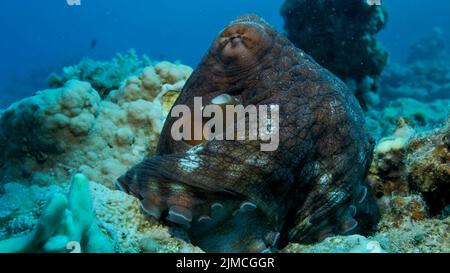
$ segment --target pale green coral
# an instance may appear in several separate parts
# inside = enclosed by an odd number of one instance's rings
[[[52,199],[42,215],[35,231],[30,234],[21,237],[9,239],[4,241],[0,241],[0,253],[10,253],[33,252],[38,252],[51,238],[58,228],[61,221],[63,220],[67,206],[67,199],[65,196],[58,194]]]
[[[80,244],[82,252],[113,252],[113,245],[109,238],[99,229],[95,219],[92,201],[89,190],[89,183],[86,177],[81,174],[77,174],[73,178],[68,196],[57,194],[52,198],[41,216],[36,228],[33,232],[21,237],[0,241],[0,252],[7,252],[11,253],[24,252],[68,252],[67,245],[71,242],[76,242]]]

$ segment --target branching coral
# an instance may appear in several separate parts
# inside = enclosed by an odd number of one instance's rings
[[[387,24],[387,13],[384,6],[369,5],[366,0],[347,0],[343,1],[323,0],[286,0],[281,13],[285,20],[285,26],[289,39],[297,46],[309,54],[320,64],[334,73],[349,84],[354,89],[359,100],[364,107],[377,102],[376,93],[379,76],[387,62],[387,51],[381,47],[375,36]]]

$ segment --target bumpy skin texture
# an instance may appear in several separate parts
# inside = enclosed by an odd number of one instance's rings
[[[361,184],[371,161],[372,144],[364,127],[362,111],[357,101],[342,82],[279,34],[259,17],[249,15],[240,17],[229,25],[219,36],[185,86],[175,105],[184,104],[193,109],[194,96],[202,96],[204,104],[209,104],[212,99],[223,94],[228,94],[245,106],[278,104],[280,108],[280,147],[274,152],[260,152],[260,141],[207,141],[194,146],[184,141],[174,141],[171,135],[171,128],[176,118],[167,118],[160,140],[157,155],[146,159],[118,180],[119,187],[141,199],[144,210],[153,216],[177,223],[184,227],[193,242],[207,251],[222,252],[253,252],[264,251],[271,247],[281,247],[291,241],[302,242],[314,242],[333,234],[345,233],[355,228],[355,204],[362,200],[367,192]]]

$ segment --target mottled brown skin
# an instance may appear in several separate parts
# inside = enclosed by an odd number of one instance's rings
[[[274,152],[260,152],[260,141],[207,141],[194,147],[186,141],[174,141],[171,136],[171,127],[176,118],[168,118],[163,129],[156,156],[149,157],[118,180],[119,187],[141,199],[144,210],[155,217],[177,223],[186,229],[193,242],[208,251],[221,252],[258,252],[273,247],[281,247],[289,242],[315,242],[329,235],[346,233],[355,228],[355,206],[364,198],[365,190],[362,184],[372,157],[372,144],[364,127],[363,114],[355,98],[341,81],[278,33],[259,17],[248,15],[239,18],[228,26],[215,41],[201,63],[188,81],[175,104],[187,104],[192,110],[194,97],[203,96],[203,104],[208,104],[214,98],[224,93],[232,96],[242,105],[280,105],[280,147]]]

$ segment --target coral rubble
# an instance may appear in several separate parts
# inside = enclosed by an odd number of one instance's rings
[[[376,93],[379,77],[387,62],[388,55],[386,50],[382,48],[375,36],[387,24],[387,12],[384,6],[369,5],[366,0],[346,0],[336,1],[328,0],[324,1],[308,0],[287,0],[283,6],[281,13],[285,20],[285,26],[289,39],[296,45],[310,55],[320,64],[334,73],[352,87],[363,107],[371,106],[379,101]]]

